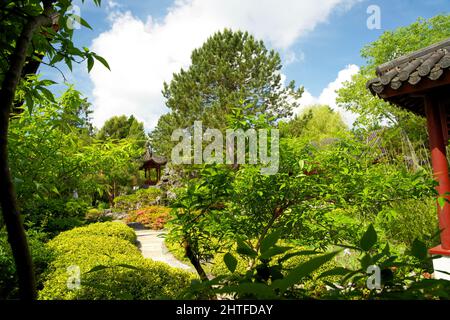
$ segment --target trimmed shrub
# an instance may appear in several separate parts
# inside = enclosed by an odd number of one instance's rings
[[[151,187],[147,189],[141,189],[132,194],[119,196],[114,199],[115,208],[123,211],[136,210],[142,207],[150,206],[155,204],[157,198],[162,195],[162,191],[158,188]]]
[[[125,240],[133,244],[136,242],[136,236],[135,232],[131,228],[120,222],[106,222],[102,223],[96,223],[90,224],[86,226],[76,228],[62,233],[53,239],[50,243],[51,247],[59,243],[63,243],[67,240],[75,240],[78,238],[82,238],[85,236],[96,236],[111,237],[120,239]]]
[[[142,224],[148,228],[155,230],[159,230],[163,229],[166,223],[169,219],[170,208],[159,206],[152,206],[145,208],[130,212],[128,217],[126,221],[129,223],[133,222],[137,222]]]
[[[94,224],[62,233],[48,243],[48,247],[53,251],[56,257],[50,266],[43,289],[39,293],[39,299],[54,299],[60,300],[73,299],[86,300],[133,299],[138,300],[179,298],[185,289],[189,287],[191,281],[195,278],[193,274],[171,267],[166,264],[143,258],[140,252],[133,244],[135,237],[131,237],[132,229],[123,224],[107,222]],[[80,287],[71,290],[68,286],[74,275],[67,271],[71,267],[79,268]],[[111,234],[105,234],[109,230]]]

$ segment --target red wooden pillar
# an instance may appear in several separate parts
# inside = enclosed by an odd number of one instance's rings
[[[444,140],[444,136],[439,105],[437,99],[427,96],[425,100],[425,105],[429,137],[433,170],[435,178],[439,184],[437,189],[440,196],[450,193],[450,184],[448,164],[446,154],[446,144]],[[450,255],[450,203],[446,203],[443,208],[438,205],[439,226],[442,231],[441,234],[441,245],[430,250],[430,254]],[[448,195],[446,199],[450,199]]]

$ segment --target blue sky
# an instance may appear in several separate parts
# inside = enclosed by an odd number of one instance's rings
[[[100,126],[110,116],[124,114],[137,116],[149,130],[155,125],[159,116],[167,111],[160,93],[163,81],[170,81],[172,73],[189,66],[189,55],[193,48],[200,46],[208,36],[224,27],[247,30],[265,42],[267,46],[278,51],[282,57],[285,66],[282,71],[287,81],[295,80],[298,85],[302,85],[307,89],[302,104],[325,103],[335,106],[335,90],[364,64],[359,52],[363,46],[377,39],[383,32],[413,23],[419,17],[427,18],[450,11],[450,0],[385,0],[375,1],[353,0],[165,0],[103,0],[100,9],[87,0],[85,4],[75,2],[80,7],[80,15],[89,22],[93,30],[83,28],[75,31],[75,44],[89,47],[109,60],[112,71],[107,71],[99,64],[88,74],[84,65],[76,66],[73,73],[63,70],[69,83],[74,83],[76,88],[84,93],[93,105],[95,125]],[[371,5],[377,5],[381,11],[381,30],[368,30],[366,22],[369,16],[366,9]],[[56,70],[42,67],[41,74],[59,81],[63,78]],[[343,113],[349,123],[353,115]],[[61,86],[53,88],[61,92]]]

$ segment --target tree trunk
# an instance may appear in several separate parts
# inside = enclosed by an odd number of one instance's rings
[[[36,289],[33,265],[24,228],[21,219],[19,211],[13,182],[8,161],[8,137],[9,119],[17,86],[21,77],[28,49],[34,32],[44,24],[51,24],[51,20],[49,17],[52,7],[51,2],[46,2],[44,13],[38,16],[29,18],[16,42],[15,51],[11,54],[9,68],[6,73],[0,91],[0,202],[4,221],[8,234],[8,240],[10,244],[15,262],[19,282],[20,298],[24,300],[31,300],[36,298]]]
[[[191,264],[193,265],[202,281],[207,281],[209,280],[203,268],[202,267],[200,262],[192,249],[189,239],[185,239],[183,243],[184,248],[186,257],[190,260]]]

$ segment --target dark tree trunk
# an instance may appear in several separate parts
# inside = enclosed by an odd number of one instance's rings
[[[186,257],[190,260],[191,264],[193,265],[202,281],[207,281],[209,280],[204,270],[201,265],[201,264],[192,248],[189,240],[185,239],[183,243],[184,248]]]
[[[36,298],[36,289],[33,265],[24,228],[23,227],[19,211],[13,182],[8,161],[8,137],[9,119],[17,86],[21,77],[27,53],[33,34],[37,29],[46,24],[52,24],[49,15],[52,9],[52,2],[44,2],[45,8],[44,13],[36,17],[32,17],[26,22],[20,35],[16,42],[15,51],[11,54],[9,68],[6,73],[0,91],[0,203],[2,210],[3,218],[8,234],[8,240],[10,244],[15,262],[20,289],[20,298],[24,300],[31,300]]]

